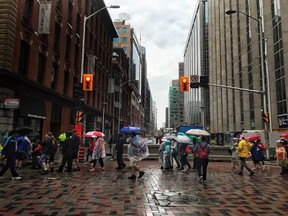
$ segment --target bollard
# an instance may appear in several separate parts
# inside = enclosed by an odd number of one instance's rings
[[[85,149],[85,147],[84,146],[80,146],[79,150],[78,159],[80,161],[84,161]]]

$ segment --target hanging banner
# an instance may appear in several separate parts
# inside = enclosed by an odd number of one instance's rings
[[[48,2],[44,3],[40,3],[39,10],[38,30],[38,34],[49,34],[50,32],[50,22],[51,6],[51,2]]]

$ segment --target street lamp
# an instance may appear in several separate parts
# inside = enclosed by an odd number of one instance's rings
[[[112,5],[110,6],[106,6],[101,8],[93,13],[87,17],[86,16],[85,14],[84,17],[83,30],[82,43],[81,64],[81,75],[80,79],[81,83],[83,82],[84,66],[84,58],[85,46],[86,30],[86,24],[87,20],[94,16],[98,13],[107,8],[110,8],[117,9],[121,7],[118,5]]]
[[[102,110],[102,133],[104,133],[105,121],[105,106],[108,104],[104,102],[103,104],[102,102],[102,107],[103,105]]]
[[[232,9],[226,11],[227,16],[228,15],[231,15],[237,12],[238,12],[258,22],[259,29],[260,43],[260,52],[261,68],[262,84],[262,88],[263,94],[262,92],[263,98],[263,112],[266,113],[267,113],[267,95],[270,96],[270,95],[267,90],[265,83],[265,69],[264,54],[266,58],[266,53],[264,53],[263,42],[265,41],[263,35],[263,29],[262,16],[259,16],[259,18],[256,18],[244,12],[237,10],[230,10]],[[266,158],[269,159],[270,159],[269,145],[269,132],[268,123],[264,123],[265,136],[266,146],[267,146],[266,151]],[[269,97],[268,104],[268,108],[270,112],[271,110],[271,108],[270,99]],[[269,82],[268,78],[268,74],[266,70],[266,73],[267,83]],[[270,130],[272,130],[271,123],[270,124]],[[271,117],[269,121],[271,122]]]

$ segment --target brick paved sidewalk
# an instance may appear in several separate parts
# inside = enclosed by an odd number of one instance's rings
[[[211,162],[208,166],[207,184],[199,184],[195,171],[187,174],[176,171],[165,173],[160,170],[159,161],[142,161],[141,166],[145,169],[145,174],[142,179],[130,180],[126,178],[130,175],[130,169],[116,170],[116,161],[106,161],[105,166],[106,170],[92,173],[88,171],[89,165],[81,164],[81,172],[65,173],[51,173],[43,176],[39,170],[32,170],[28,167],[24,168],[20,176],[24,178],[20,181],[11,181],[11,174],[7,172],[1,181],[0,196],[1,201],[0,210],[0,215],[37,215],[41,216],[56,215],[134,215],[229,215],[287,215],[288,204],[287,183],[287,177],[279,176],[280,170],[278,166],[268,165],[265,171],[257,171],[254,176],[249,176],[247,172],[240,176],[232,172],[230,163],[224,162]]]

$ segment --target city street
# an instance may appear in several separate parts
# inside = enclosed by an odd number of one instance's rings
[[[26,166],[21,173],[22,181],[12,181],[10,172],[5,173],[4,179],[0,180],[1,184],[0,195],[1,202],[0,215],[6,216],[15,215],[36,215],[40,216],[73,215],[145,215],[149,216],[158,215],[234,215],[287,215],[288,204],[287,177],[279,176],[280,168],[275,164],[266,165],[266,171],[259,170],[251,177],[245,170],[243,177],[232,172],[230,162],[211,162],[208,166],[207,184],[199,183],[195,171],[188,174],[175,171],[166,173],[161,171],[157,160],[142,161],[141,165],[145,171],[145,175],[140,179],[132,180],[126,179],[130,174],[130,169],[116,170],[116,162],[107,160],[105,164],[106,171],[88,172],[89,164],[82,164],[80,172],[66,173],[60,173],[54,172],[47,175],[42,175],[40,170],[33,170]]]

